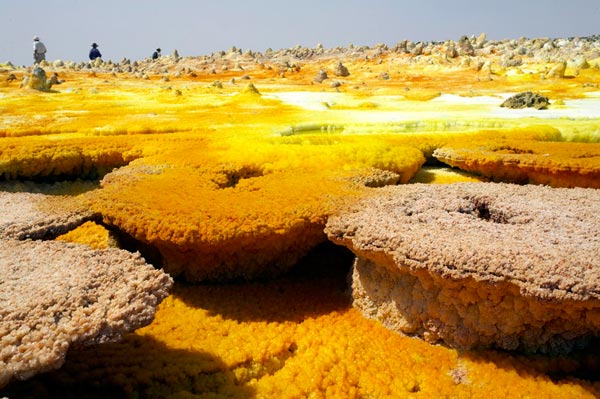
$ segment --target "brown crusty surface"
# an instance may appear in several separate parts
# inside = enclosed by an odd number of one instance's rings
[[[449,185],[408,185],[380,188],[377,196],[365,200],[349,211],[330,218],[325,231],[333,242],[347,246],[358,256],[353,279],[354,305],[369,317],[378,319],[392,329],[422,336],[434,342],[440,340],[459,348],[487,346],[534,351],[558,352],[571,349],[571,342],[582,342],[600,333],[600,191],[592,189],[557,189],[541,186],[524,186],[489,183],[458,183]]]
[[[148,324],[153,320],[156,307],[168,294],[173,281],[167,274],[147,264],[138,253],[133,254],[120,249],[93,250],[86,246],[55,241],[22,241],[6,239],[0,241],[0,387],[15,379],[26,379],[35,374],[60,367],[70,346],[94,344],[117,340],[124,334]]]
[[[46,195],[37,193],[12,193],[0,191],[0,238],[12,238],[20,240],[31,238],[32,239],[51,238],[65,233],[93,218],[94,213],[75,197]]]
[[[375,260],[384,257],[399,268],[426,269],[431,273],[454,279],[470,277],[478,281],[494,282],[509,281],[519,286],[522,295],[535,296],[550,300],[600,298],[600,189],[555,189],[542,186],[525,186],[491,183],[458,183],[449,185],[430,185],[416,184],[381,188],[378,196],[361,202],[354,210],[328,219],[326,232],[332,241],[347,246],[361,256]]]

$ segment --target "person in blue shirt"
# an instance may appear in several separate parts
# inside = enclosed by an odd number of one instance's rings
[[[96,43],[92,43],[92,48],[89,53],[89,57],[92,61],[98,58],[101,58],[102,56],[99,50],[98,51],[98,46]]]
[[[158,59],[161,55],[161,49],[159,48],[157,48],[155,52],[152,55],[152,59],[154,60]]]

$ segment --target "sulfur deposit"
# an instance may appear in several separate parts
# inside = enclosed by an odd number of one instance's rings
[[[118,340],[126,333],[148,324],[153,320],[156,307],[168,294],[172,281],[169,276],[147,264],[139,255],[116,249],[93,250],[81,245],[56,242],[2,240],[0,244],[0,279],[2,287],[0,291],[0,387],[14,379],[27,379],[35,374],[59,368],[64,362],[68,348]]]
[[[153,168],[140,162],[110,173],[101,181],[102,191],[89,193],[90,206],[103,217],[105,223],[121,230],[157,253],[158,260],[170,275],[183,277],[188,281],[220,281],[278,275],[288,270],[314,247],[326,240],[323,230],[327,216],[344,204],[365,193],[368,186],[408,181],[425,161],[422,152],[413,148],[369,143],[369,138],[354,143],[316,140],[312,143],[282,145],[284,154],[275,153],[272,143],[253,142],[254,153],[247,153],[237,144],[226,152],[217,146],[206,145],[184,150],[163,150],[165,167]],[[339,164],[348,165],[349,171],[339,170]]]
[[[347,246],[357,255],[352,278],[353,304],[367,317],[377,319],[392,330],[421,336],[431,342],[442,342],[461,349],[488,347],[515,350],[549,352],[565,352],[586,344],[591,338],[600,336],[600,230],[597,213],[600,202],[600,192],[589,189],[554,189],[546,187],[482,183],[458,183],[450,185],[414,185],[383,188],[379,195],[363,202],[353,210],[329,219],[325,232],[333,242]]]

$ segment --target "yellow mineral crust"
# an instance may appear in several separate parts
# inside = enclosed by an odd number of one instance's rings
[[[272,125],[297,118],[298,111],[275,100],[263,99],[259,96],[249,95],[236,96],[245,89],[236,85],[228,85],[225,89],[215,91],[202,82],[181,81],[171,85],[127,79],[117,79],[111,76],[101,77],[90,77],[80,73],[66,75],[70,87],[61,87],[58,93],[21,92],[0,88],[2,96],[2,116],[0,120],[0,137],[18,137],[40,135],[82,135],[102,136],[152,134],[167,134],[177,132],[202,132],[216,125],[245,122],[256,118],[256,111],[260,110],[260,122]]]
[[[478,173],[495,181],[528,184],[541,184],[556,187],[581,187],[600,188],[600,144],[594,143],[524,141],[526,142],[507,142],[503,144],[482,146],[441,147],[435,150],[433,156],[447,164],[465,171]]]
[[[125,165],[143,154],[135,151],[131,138],[124,137],[116,138],[68,138],[60,139],[50,136],[28,137],[19,139],[11,138],[5,138],[0,141],[0,179],[24,179],[63,178],[96,178],[117,167]]]
[[[87,245],[94,249],[98,249],[111,247],[115,247],[116,243],[107,229],[93,222],[88,221],[75,229],[57,237],[56,239],[60,241],[71,242]]]
[[[410,183],[442,184],[446,184],[462,182],[485,182],[489,180],[484,177],[470,174],[457,170],[449,170],[448,168],[436,167],[423,167],[410,181]]]
[[[289,268],[312,248],[325,240],[323,229],[328,216],[358,196],[367,195],[367,186],[383,185],[378,170],[395,174],[394,182],[407,182],[418,170],[425,160],[421,152],[414,148],[369,144],[369,138],[352,144],[309,145],[292,145],[254,144],[255,152],[236,159],[237,151],[227,148],[228,152],[211,146],[158,155],[152,162],[171,160],[172,165],[163,167],[159,172],[146,173],[141,171],[139,162],[108,175],[103,180],[102,189],[89,195],[91,207],[103,216],[105,223],[115,226],[138,240],[159,250],[166,271],[175,276],[181,275],[191,281],[228,279],[278,273]],[[203,161],[214,158],[228,163],[219,168]]]
[[[460,349],[491,347],[512,350],[562,352],[587,344],[591,338],[600,336],[600,279],[597,272],[600,243],[596,213],[600,197],[596,189],[555,189],[547,187],[481,183],[460,183],[451,185],[407,185],[380,189],[379,194],[356,205],[354,209],[329,219],[326,231],[332,241],[349,247],[359,257],[355,264],[352,287],[354,306],[368,317],[376,319],[395,331],[421,336],[432,342],[442,341]]]

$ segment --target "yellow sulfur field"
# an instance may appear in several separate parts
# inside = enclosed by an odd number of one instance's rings
[[[0,396],[19,397],[234,398],[592,398],[600,396],[600,356],[595,350],[559,357],[493,352],[462,352],[393,333],[352,308],[346,277],[352,262],[352,254],[327,242],[323,229],[328,217],[385,185],[420,183],[443,184],[467,181],[503,181],[559,187],[600,187],[600,69],[592,67],[576,71],[567,69],[568,78],[539,78],[549,65],[528,65],[484,71],[454,60],[413,65],[407,55],[384,54],[343,60],[351,75],[337,78],[332,72],[339,58],[304,60],[282,71],[280,64],[241,59],[215,71],[191,57],[172,64],[163,59],[157,73],[149,66],[145,75],[96,70],[57,69],[64,82],[45,92],[18,86],[26,71],[0,69],[0,176],[2,189],[74,196],[96,213],[97,218],[56,239],[97,247],[119,246],[138,251],[177,280],[172,294],[160,304],[154,322],[116,343],[70,350],[63,368],[0,389]],[[515,110],[498,107],[509,94],[532,90],[551,98],[548,110]],[[313,79],[321,68],[333,77],[320,84]],[[17,82],[5,82],[9,72],[19,76]]]

